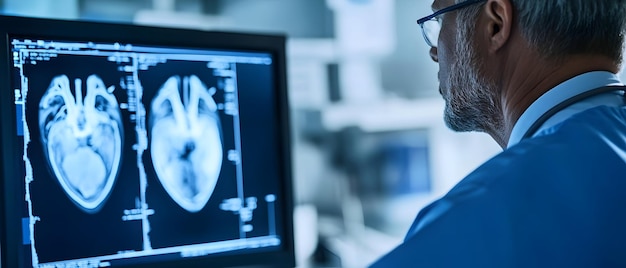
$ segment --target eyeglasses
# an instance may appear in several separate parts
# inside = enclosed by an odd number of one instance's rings
[[[439,16],[445,13],[449,12],[469,6],[478,3],[486,1],[487,0],[468,0],[442,9],[437,11],[432,14],[421,19],[417,20],[417,24],[421,27],[423,35],[427,44],[432,47],[436,48],[437,46],[439,35],[441,29],[441,25]]]

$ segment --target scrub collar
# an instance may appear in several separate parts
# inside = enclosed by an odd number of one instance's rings
[[[603,71],[593,71],[576,76],[558,85],[545,93],[528,107],[520,117],[514,126],[511,133],[507,146],[509,148],[520,142],[526,132],[531,126],[536,121],[546,112],[560,103],[576,95],[602,87],[607,86],[619,86],[623,85],[617,76],[611,72]],[[533,136],[545,129],[555,125],[563,121],[572,115],[583,110],[581,107],[590,108],[604,104],[601,98],[595,97],[586,100],[582,100],[580,104],[576,104],[566,108],[556,114],[546,121]],[[617,97],[615,100],[620,101]]]

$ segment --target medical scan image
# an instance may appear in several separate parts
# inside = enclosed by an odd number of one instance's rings
[[[215,88],[207,88],[196,75],[182,76],[172,76],[162,85],[157,94],[151,102],[149,125],[151,134],[151,155],[157,176],[164,188],[173,200],[182,208],[192,213],[200,211],[210,199],[219,177],[223,159],[223,145],[220,120],[217,114],[217,105],[212,96],[216,92]]]
[[[24,206],[17,221],[21,222],[23,259],[31,267],[122,267],[174,261],[172,267],[188,267],[182,264],[203,256],[208,260],[215,254],[244,254],[281,248],[284,217],[278,160],[274,111],[268,108],[259,113],[259,107],[274,107],[273,55],[264,53],[152,46],[114,42],[50,40],[39,38],[12,38],[13,59],[12,80],[15,107],[16,141],[15,159],[23,164],[16,168],[23,192],[14,194]],[[260,106],[259,101],[270,102]]]
[[[119,105],[112,93],[116,86],[107,87],[98,75],[93,74],[86,78],[86,91],[83,90],[83,82],[82,78],[75,78],[72,82],[65,74],[54,77],[39,103],[39,125],[43,147],[47,157],[47,162],[66,194],[79,208],[88,213],[97,213],[108,197],[114,184],[120,163],[122,147],[122,125]]]

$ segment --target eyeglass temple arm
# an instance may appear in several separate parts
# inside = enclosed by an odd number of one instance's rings
[[[437,11],[430,15],[423,18],[417,20],[417,24],[422,24],[427,21],[442,14],[453,10],[462,8],[475,3],[486,1],[487,0],[469,0],[464,2],[447,7]]]

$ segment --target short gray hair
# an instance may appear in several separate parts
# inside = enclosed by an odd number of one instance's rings
[[[553,60],[560,60],[570,55],[587,54],[603,55],[611,58],[620,65],[622,59],[624,36],[626,25],[626,0],[510,0],[514,7],[514,15],[519,23],[523,36],[543,57]],[[476,15],[480,6],[464,10],[468,16]],[[461,2],[466,0],[457,0]]]

